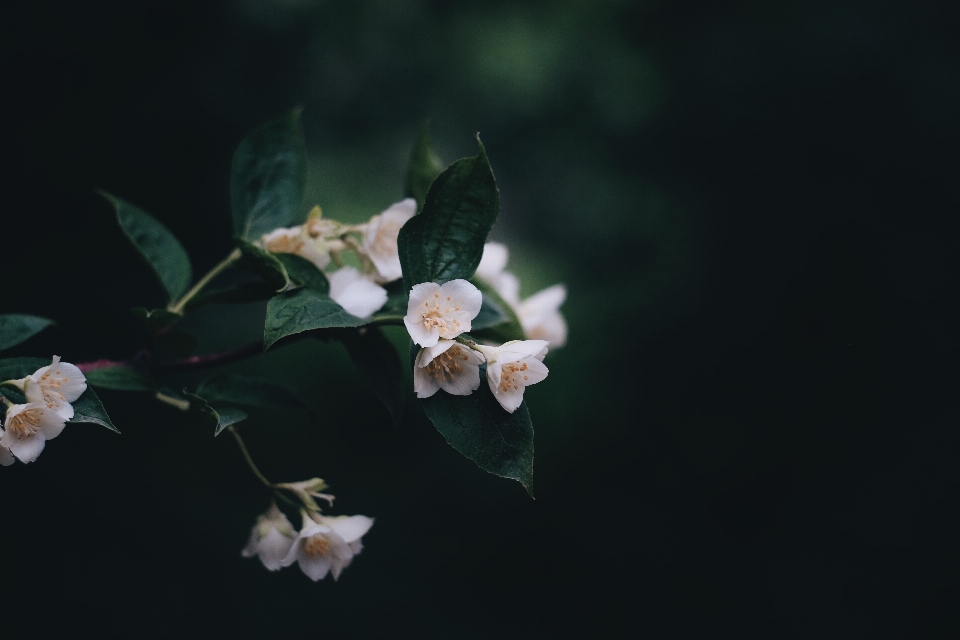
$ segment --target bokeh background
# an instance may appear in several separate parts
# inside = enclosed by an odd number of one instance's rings
[[[479,130],[498,178],[504,206],[493,237],[508,243],[526,295],[555,282],[566,282],[570,345],[549,355],[550,379],[527,392],[536,431],[535,502],[514,482],[487,475],[445,444],[410,397],[405,418],[395,430],[338,345],[298,342],[233,370],[266,372],[292,382],[319,406],[319,420],[281,411],[257,411],[241,429],[266,475],[279,481],[323,476],[337,496],[336,511],[377,517],[364,551],[340,579],[313,584],[294,567],[274,574],[238,553],[268,499],[228,438],[215,438],[144,396],[105,391],[100,395],[123,436],[85,424],[69,428],[32,464],[0,469],[0,634],[14,638],[84,631],[119,637],[421,637],[425,638],[554,637],[956,637],[960,528],[957,524],[956,322],[948,301],[956,297],[960,62],[954,22],[940,4],[922,1],[618,1],[240,0],[188,3],[95,1],[80,3],[27,2],[0,9],[3,101],[0,310],[54,317],[60,324],[10,353],[79,360],[128,357],[143,339],[129,307],[162,305],[160,289],[125,241],[95,189],[108,190],[156,215],[182,240],[201,274],[230,250],[229,165],[235,145],[255,126],[301,104],[311,164],[308,199],[334,218],[361,221],[400,198],[407,153],[425,118],[445,162],[473,154]],[[263,308],[247,306],[198,314],[190,326],[210,348],[256,338]]]

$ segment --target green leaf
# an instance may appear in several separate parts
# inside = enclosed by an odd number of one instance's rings
[[[269,299],[276,294],[276,288],[267,283],[261,282],[246,282],[233,287],[202,292],[190,300],[186,305],[187,310],[215,304],[241,304]]]
[[[125,391],[153,391],[156,385],[150,377],[135,368],[122,366],[116,366],[92,370],[85,374],[88,384],[102,388]]]
[[[0,350],[10,348],[27,340],[47,327],[56,324],[51,320],[37,316],[22,314],[2,314],[0,318]]]
[[[357,330],[347,329],[338,332],[333,336],[342,343],[374,393],[387,409],[395,425],[399,423],[406,394],[402,364],[394,346],[378,327],[365,327]]]
[[[398,245],[405,287],[408,291],[416,284],[426,282],[440,283],[459,278],[467,279],[473,276],[482,256],[483,246],[499,212],[499,197],[493,173],[482,144],[478,137],[479,152],[476,157],[459,160],[441,173],[430,188],[421,212],[402,227],[399,234]]]
[[[118,222],[124,233],[153,270],[164,287],[171,301],[175,300],[185,293],[189,287],[192,277],[192,270],[188,255],[183,247],[173,234],[160,222],[140,209],[108,193],[99,192],[114,206]]]
[[[267,306],[264,334],[264,350],[282,338],[310,330],[331,328],[356,327],[367,324],[370,320],[358,318],[350,314],[328,296],[312,289],[302,288],[277,295],[270,300]]]
[[[525,402],[512,414],[505,411],[494,397],[485,381],[485,365],[481,365],[481,387],[469,396],[453,396],[441,390],[432,396],[421,400],[424,410],[437,429],[451,446],[485,470],[493,474],[519,481],[532,497],[534,435],[531,419]]]
[[[307,287],[324,294],[329,293],[329,283],[323,272],[312,262],[298,255],[287,253],[273,254],[283,265],[291,280],[302,286]]]
[[[151,334],[157,334],[163,331],[182,318],[181,314],[162,309],[148,310],[142,307],[134,307],[129,311],[140,320]]]
[[[115,432],[120,433],[118,429],[113,425],[100,400],[89,384],[84,393],[73,404],[74,412],[74,417],[67,422],[72,423],[92,423],[101,425]]]
[[[225,428],[246,419],[248,415],[240,409],[233,407],[219,407],[215,409],[219,419],[214,435],[216,437]]]
[[[249,135],[240,145],[233,158],[231,181],[231,201],[235,235],[241,239],[254,240],[279,227],[286,227],[298,223],[297,216],[305,181],[307,161],[298,108],[283,118],[269,123]]]
[[[289,275],[283,263],[276,254],[269,252],[243,240],[238,240],[238,245],[242,254],[239,266],[260,276],[276,291],[286,290],[291,284]]]
[[[118,433],[118,429],[113,425],[100,400],[89,384],[83,394],[72,404],[75,414],[67,423],[93,423],[98,424]],[[21,379],[36,372],[40,368],[51,364],[51,359],[26,357],[0,360],[0,381]],[[26,402],[21,393],[8,387],[4,386],[2,390],[3,395],[18,403]]]
[[[522,340],[526,338],[521,325],[512,307],[497,293],[495,289],[480,278],[475,278],[470,281],[482,292],[483,298],[481,309],[478,315],[472,322],[471,335],[477,338],[487,339],[496,342],[506,342],[512,340]]]
[[[411,152],[406,175],[405,188],[405,196],[415,198],[419,207],[423,206],[428,191],[431,185],[444,169],[444,165],[432,147],[432,142],[430,138],[427,124],[425,123],[420,132]]]
[[[312,410],[312,408],[298,391],[288,384],[267,379],[240,375],[222,375],[203,381],[195,393],[210,402],[224,402],[255,406],[305,409]]]

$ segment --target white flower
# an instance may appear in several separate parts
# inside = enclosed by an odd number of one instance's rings
[[[259,242],[261,247],[272,253],[289,253],[298,255],[310,261],[320,269],[326,268],[330,261],[329,249],[321,237],[313,238],[300,226],[286,228],[278,228],[262,236]]]
[[[252,529],[248,545],[241,551],[244,557],[258,556],[265,567],[272,572],[281,568],[281,563],[290,550],[297,535],[292,525],[283,513],[277,508],[276,504],[272,504],[266,513],[258,516],[257,521]]]
[[[439,340],[436,345],[422,349],[417,356],[414,371],[414,388],[419,399],[433,396],[440,388],[452,395],[466,396],[478,389],[480,384],[479,365],[483,362],[483,358],[478,352],[450,340]]]
[[[331,298],[352,315],[362,318],[369,316],[383,307],[387,300],[387,291],[370,280],[353,267],[346,266],[329,275],[330,288],[329,293]]]
[[[23,390],[27,397],[28,402],[41,402],[46,404],[47,408],[53,410],[65,420],[71,419],[74,415],[74,410],[71,403],[77,400],[87,388],[85,376],[75,365],[61,361],[60,357],[55,355],[52,359],[52,364],[39,369],[17,386]],[[25,383],[29,380],[36,384]]]
[[[0,438],[0,447],[5,447],[22,462],[27,463],[35,461],[44,448],[46,440],[55,438],[63,430],[65,421],[62,416],[42,402],[31,401],[26,404],[13,404],[8,407],[5,422],[5,430]],[[26,383],[28,400],[32,390],[38,386],[30,380]]]
[[[493,242],[487,242],[484,246],[481,260],[476,270],[476,275],[493,285],[505,268],[508,260],[508,250],[506,246],[501,243]]]
[[[15,458],[11,451],[6,447],[0,444],[0,466],[9,466],[15,462]],[[3,429],[0,429],[0,441],[2,441],[4,433]]]
[[[336,581],[344,568],[350,564],[354,555],[362,550],[361,538],[373,524],[373,519],[360,515],[349,517],[343,516],[336,518],[316,516],[319,522],[312,519],[303,511],[303,526],[288,553],[282,562],[282,566],[291,566],[295,561],[299,563],[301,570],[314,581],[319,581],[331,571]]]
[[[380,214],[372,217],[365,227],[363,237],[363,247],[378,272],[378,281],[384,283],[399,279],[402,275],[401,265],[398,253],[398,237],[400,229],[406,222],[416,214],[416,201],[410,197],[392,205]]]
[[[484,252],[476,273],[481,278],[492,286],[497,293],[512,307],[520,322],[526,338],[547,340],[552,348],[559,348],[567,342],[567,326],[565,320],[559,310],[566,298],[566,287],[561,284],[551,286],[523,300],[520,299],[520,282],[514,273],[505,270],[508,254],[506,246],[499,243],[489,242],[484,245]]]
[[[566,343],[567,335],[567,326],[565,320],[559,310],[566,298],[567,293],[564,285],[558,284],[547,288],[520,302],[515,309],[527,339],[547,340],[551,348],[561,347]]]
[[[482,302],[482,293],[473,285],[464,279],[456,279],[440,285],[430,282],[415,285],[410,292],[407,314],[404,318],[404,323],[414,342],[422,347],[432,347],[441,339],[452,339],[471,329],[471,322],[479,313]]]
[[[521,405],[525,387],[541,381],[547,377],[548,370],[542,361],[547,352],[547,342],[542,340],[510,341],[498,347],[478,345],[477,348],[486,356],[487,366],[487,379],[491,390],[498,401],[506,411],[512,413]]]

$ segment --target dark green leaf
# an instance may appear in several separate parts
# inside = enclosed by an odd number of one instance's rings
[[[85,374],[88,384],[102,388],[127,391],[150,391],[155,389],[155,384],[150,377],[135,368],[122,366],[116,366],[92,370]]]
[[[406,315],[408,303],[408,293],[404,290],[402,281],[399,280],[383,285],[388,294],[387,300],[383,307],[373,314],[372,318],[376,319],[389,317],[396,318],[401,318]]]
[[[101,195],[113,204],[119,224],[124,233],[153,270],[164,287],[171,301],[175,300],[185,293],[189,287],[192,277],[192,270],[188,255],[178,240],[162,223],[138,208],[108,193],[100,191]]]
[[[483,253],[483,246],[499,212],[499,197],[493,173],[482,144],[478,137],[479,153],[476,157],[459,160],[441,173],[430,188],[421,212],[402,227],[399,235],[398,244],[405,288],[409,291],[415,284],[426,282],[440,283],[459,278],[470,278],[474,273]]]
[[[51,364],[52,359],[47,359],[31,357],[20,357],[0,360],[0,382],[8,380],[18,380],[34,373],[41,368]]]
[[[432,147],[432,142],[429,135],[428,127],[425,123],[420,132],[417,140],[411,152],[406,177],[405,196],[415,198],[419,207],[423,206],[428,191],[431,185],[444,169],[444,165]]]
[[[323,272],[312,262],[298,255],[287,253],[279,253],[274,255],[283,265],[291,280],[302,286],[313,289],[326,295],[329,291],[329,283]]]
[[[98,424],[118,433],[120,432],[112,423],[99,398],[89,385],[84,393],[73,403],[74,412],[74,417],[67,422],[72,423],[91,423]]]
[[[35,335],[47,327],[55,324],[54,321],[37,316],[22,314],[2,314],[0,318],[0,350],[7,349],[23,342]]]
[[[532,497],[534,441],[533,428],[525,401],[513,414],[505,411],[497,401],[485,381],[485,364],[481,369],[481,387],[469,396],[453,396],[441,390],[432,396],[421,400],[427,415],[449,444],[484,470],[500,476],[517,480],[524,486]]]
[[[306,177],[306,156],[300,121],[300,109],[296,109],[284,118],[271,122],[252,133],[241,143],[233,158],[231,181],[231,201],[235,235],[242,239],[253,240],[279,227],[287,227],[297,223],[298,211]]]
[[[525,336],[520,322],[512,308],[493,288],[480,278],[475,278],[470,281],[483,293],[483,300],[480,312],[472,322],[471,335],[496,342],[506,342],[512,340],[523,340]]]
[[[369,319],[358,318],[348,313],[328,296],[311,289],[303,288],[293,291],[282,293],[271,299],[267,306],[264,334],[264,350],[280,339],[309,330],[342,327],[357,327],[368,323]]]
[[[200,293],[189,301],[186,306],[187,310],[215,304],[241,304],[269,299],[276,294],[276,288],[267,283],[261,282],[248,282],[232,287]]]
[[[241,250],[242,255],[239,266],[260,276],[276,291],[283,291],[290,287],[290,279],[283,262],[278,258],[277,254],[271,253],[243,240],[238,240],[238,245]]]
[[[311,410],[310,406],[298,391],[288,384],[267,379],[240,375],[222,375],[203,381],[195,393],[210,402],[226,402],[254,406],[307,409]]]
[[[174,329],[163,332],[158,338],[158,345],[167,349],[179,358],[185,358],[194,354],[199,344],[198,339],[193,335],[185,331]]]
[[[182,315],[165,309],[160,309],[148,310],[142,307],[135,307],[130,310],[132,314],[140,320],[151,334],[157,334],[176,322],[182,318]]]
[[[215,436],[220,430],[220,418],[219,413],[208,404],[205,399],[184,389],[183,394],[189,402],[189,406],[188,413],[194,420],[202,424],[215,430]]]
[[[402,364],[394,346],[378,327],[365,327],[358,329],[345,329],[337,332],[334,337],[343,344],[366,381],[388,411],[395,425],[399,423],[406,394]]]
[[[240,409],[233,407],[217,407],[215,410],[218,415],[219,420],[214,435],[217,436],[225,428],[246,419],[248,415]]]

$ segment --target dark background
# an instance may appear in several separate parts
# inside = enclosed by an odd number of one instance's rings
[[[228,181],[231,153],[247,131],[301,103],[311,163],[309,199],[334,218],[361,221],[400,198],[407,152],[424,117],[446,162],[474,153],[473,134],[481,132],[501,188],[504,209],[493,236],[508,243],[526,295],[559,280],[568,285],[569,346],[548,356],[551,378],[527,392],[537,434],[535,502],[515,483],[485,474],[445,444],[412,400],[396,432],[337,345],[297,344],[235,369],[267,372],[295,384],[322,409],[316,422],[293,412],[256,412],[241,429],[266,475],[279,481],[324,476],[338,497],[335,512],[376,517],[364,551],[340,578],[313,584],[294,567],[274,574],[238,553],[268,499],[228,439],[211,437],[145,396],[105,391],[100,394],[122,437],[89,424],[69,427],[34,464],[0,469],[0,633],[6,638],[85,632],[122,636],[491,637],[910,637],[957,637],[960,548],[955,315],[960,84],[956,21],[931,2],[604,1],[485,2],[240,0],[179,5],[167,2],[32,3],[0,10],[3,134],[0,138],[0,311],[47,315],[60,323],[9,355],[60,356],[73,362],[132,355],[143,337],[127,308],[163,304],[159,287],[125,241],[95,188],[111,191],[156,215],[183,241],[200,275],[230,250]],[[209,348],[256,337],[262,309],[229,309],[240,328],[219,334],[215,312],[193,321]]]

